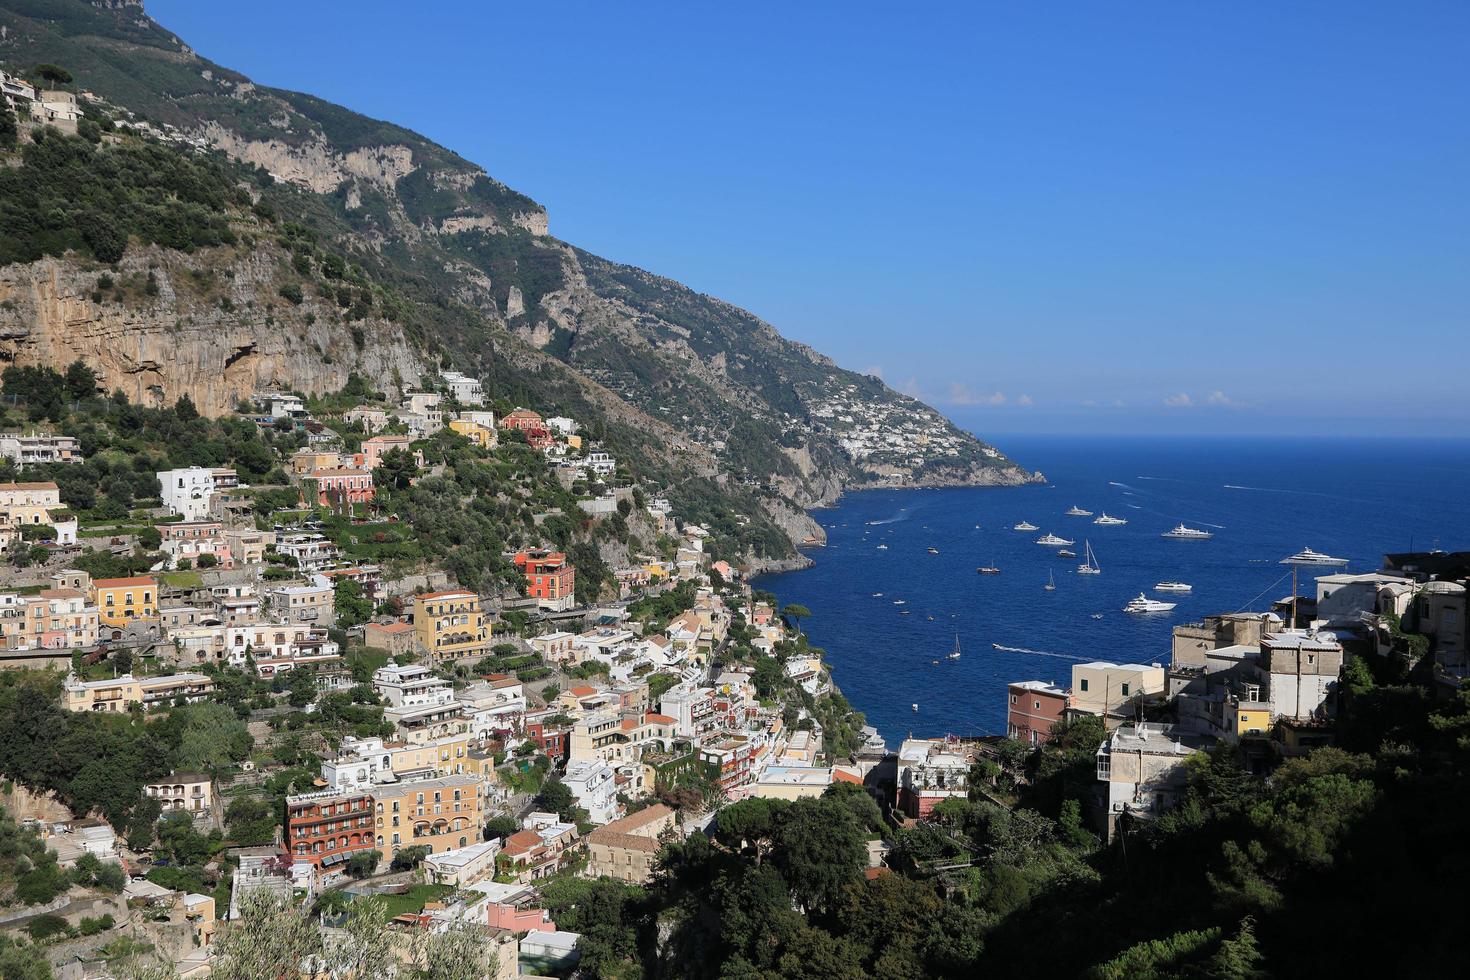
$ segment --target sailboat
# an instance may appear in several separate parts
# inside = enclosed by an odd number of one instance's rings
[[[1085,544],[1086,559],[1084,564],[1078,566],[1077,571],[1080,574],[1084,574],[1095,575],[1100,574],[1100,567],[1096,560],[1096,558],[1090,547],[1090,539]]]
[[[953,651],[947,655],[949,660],[958,660],[961,656],[960,643],[958,635],[956,632],[955,639],[955,645]]]
[[[1048,583],[1044,587],[1045,590],[1050,591],[1054,591],[1056,587],[1055,586],[1054,579],[1050,570],[1049,571]]]

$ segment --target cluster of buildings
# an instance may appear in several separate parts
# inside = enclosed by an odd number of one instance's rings
[[[83,114],[75,93],[62,90],[39,89],[28,81],[0,69],[0,95],[9,107],[22,121],[27,120],[34,126],[50,126],[67,135],[76,135]]]
[[[1068,686],[1041,680],[1016,681],[1007,687],[1007,735],[1035,746],[1050,741],[1054,725],[1090,715],[1101,718],[1108,735],[1097,751],[1098,809],[1110,836],[1121,818],[1148,819],[1172,807],[1187,787],[1186,759],[1194,752],[1222,743],[1240,746],[1247,767],[1265,772],[1278,761],[1333,742],[1342,674],[1350,651],[1365,656],[1403,656],[1399,638],[1405,632],[1423,635],[1441,693],[1452,695],[1468,676],[1464,630],[1470,552],[1387,555],[1382,571],[1364,574],[1333,573],[1316,578],[1315,594],[1278,601],[1270,612],[1216,615],[1174,628],[1169,665],[1092,662],[1073,665]],[[946,767],[949,788],[964,767],[952,760]],[[920,816],[923,805],[908,810]]]

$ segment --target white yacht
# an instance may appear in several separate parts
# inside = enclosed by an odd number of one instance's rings
[[[1130,601],[1124,606],[1122,611],[1126,613],[1141,614],[1172,611],[1177,604],[1150,599],[1141,593],[1138,597]]]
[[[1055,586],[1054,579],[1050,570],[1049,571],[1048,583],[1043,588],[1047,591],[1055,591]]]
[[[1214,537],[1212,532],[1191,528],[1181,523],[1175,528],[1160,535],[1165,538],[1197,540],[1206,540]]]
[[[1187,593],[1192,591],[1192,585],[1186,583],[1174,581],[1158,582],[1154,587],[1155,591],[1177,593]]]
[[[1090,547],[1090,540],[1085,543],[1086,560],[1083,564],[1078,566],[1077,571],[1080,574],[1098,575],[1101,571],[1100,566],[1097,562],[1095,555]]]
[[[1129,523],[1126,519],[1110,516],[1104,512],[1091,523],[1096,525],[1113,526],[1120,526]]]
[[[881,543],[876,546],[876,550],[888,550],[888,545],[885,543]]]
[[[1076,542],[1072,540],[1062,538],[1054,534],[1049,533],[1037,539],[1035,543],[1039,545],[1054,547],[1063,547],[1072,545]]]
[[[1093,512],[1081,508],[1075,505],[1074,505],[1064,513],[1067,516],[1074,516],[1081,517],[1092,516]]]
[[[1014,525],[1013,530],[1024,532],[1029,532],[1038,530],[1038,527],[1024,520]]]
[[[1292,564],[1330,566],[1340,566],[1348,564],[1348,559],[1338,558],[1318,552],[1309,547],[1281,561],[1280,564]]]

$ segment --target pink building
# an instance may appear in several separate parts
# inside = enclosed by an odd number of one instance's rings
[[[1068,692],[1050,683],[1039,681],[1022,681],[1009,684],[1007,699],[1007,735],[1033,746],[1044,744],[1051,740],[1051,728],[1061,721],[1069,700]]]
[[[339,468],[313,471],[309,477],[317,482],[318,505],[323,506],[334,506],[342,504],[362,504],[371,503],[375,495],[375,488],[371,473],[362,469]]]

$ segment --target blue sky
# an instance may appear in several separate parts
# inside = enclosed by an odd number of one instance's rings
[[[854,369],[871,370],[983,431],[1470,434],[1465,368],[1470,352],[1470,5],[1462,2],[1211,2],[883,4],[810,2],[717,4],[253,2],[247,5],[148,0],[148,12],[205,55],[267,84],[307,91],[425,133],[548,206],[553,234],[610,258],[642,266],[746,307]]]

